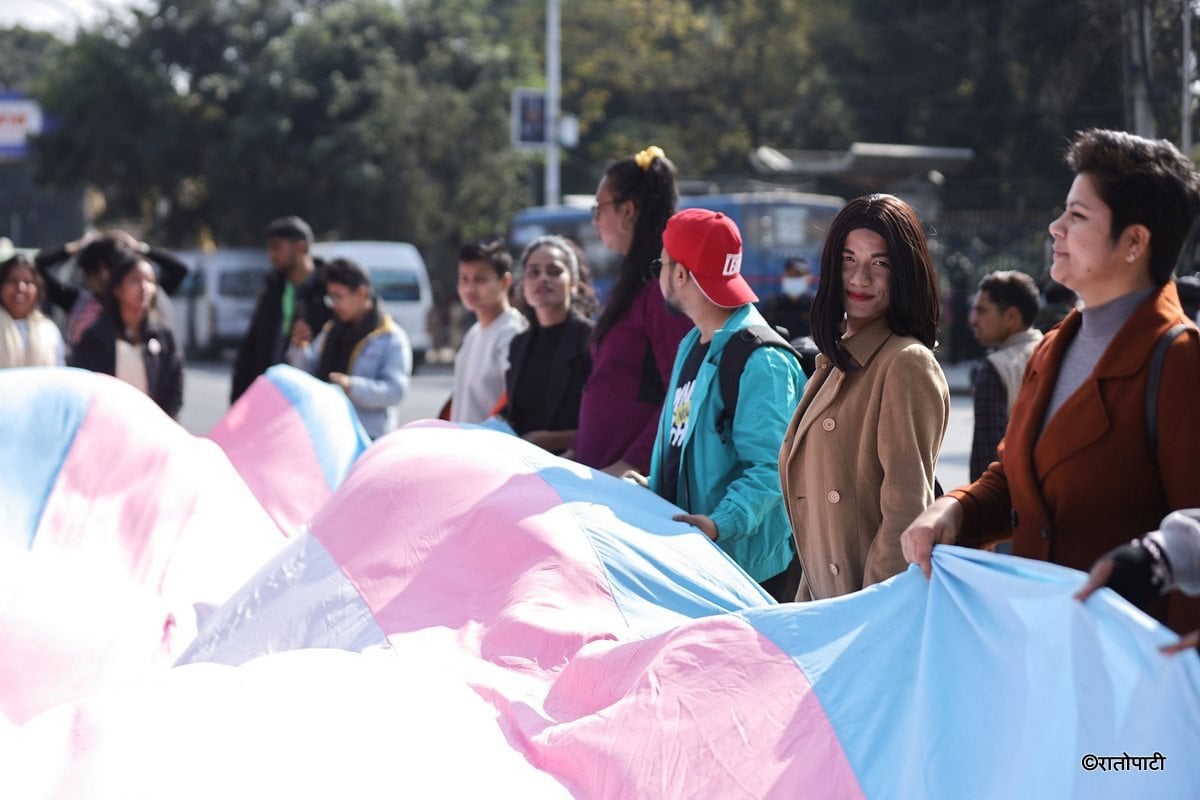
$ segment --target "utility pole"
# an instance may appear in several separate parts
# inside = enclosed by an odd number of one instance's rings
[[[1156,123],[1150,93],[1150,58],[1148,8],[1145,0],[1134,0],[1125,6],[1123,17],[1128,51],[1126,74],[1127,124],[1132,123],[1132,133],[1153,139],[1156,135]]]
[[[1193,0],[1184,0],[1183,7],[1182,27],[1183,31],[1182,54],[1181,138],[1181,149],[1184,155],[1191,159],[1192,143],[1192,99],[1193,57],[1191,29],[1193,10]]]
[[[561,68],[560,63],[560,0],[547,0],[546,27],[546,114],[544,203],[548,206],[558,206],[560,201],[559,129]]]

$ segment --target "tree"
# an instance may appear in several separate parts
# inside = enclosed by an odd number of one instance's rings
[[[355,2],[245,2],[161,0],[153,11],[137,13],[128,25],[114,21],[83,35],[41,85],[42,101],[68,123],[38,142],[45,179],[58,183],[88,181],[104,190],[112,215],[136,214],[169,240],[184,241],[203,229],[224,244],[257,243],[269,219],[288,212],[304,215],[322,237],[407,239],[436,254],[456,247],[461,238],[499,231],[514,211],[527,203],[521,161],[508,144],[508,89],[516,84],[521,66],[497,36],[483,0],[411,1],[400,9],[382,0]]]
[[[655,3],[615,0],[610,4],[570,4],[564,8],[563,50],[571,56],[564,60],[564,108],[579,116],[584,140],[567,162],[568,182],[579,191],[591,191],[605,162],[636,152],[652,142],[661,145],[685,175],[696,177],[747,173],[749,151],[762,144],[787,147],[819,147],[850,134],[832,83],[810,42],[819,18],[839,15],[833,3],[792,0],[746,0],[742,1],[664,0]]]
[[[59,185],[86,182],[103,189],[112,216],[137,215],[171,241],[182,242],[205,230],[222,243],[257,242],[264,224],[277,213],[303,213],[323,236],[406,238],[441,260],[464,239],[499,232],[517,209],[535,200],[537,160],[508,146],[508,107],[511,88],[543,81],[544,0],[158,0],[153,10],[98,24],[53,60],[36,93],[64,125],[38,143],[43,175]],[[567,192],[592,192],[606,163],[658,143],[689,178],[747,177],[749,151],[758,146],[842,149],[856,141],[962,146],[977,153],[969,170],[947,182],[946,209],[1030,210],[1042,218],[1061,200],[1067,177],[1059,155],[1072,131],[1090,125],[1125,126],[1127,35],[1121,8],[1145,8],[1151,55],[1151,96],[1162,133],[1176,135],[1179,120],[1172,113],[1180,51],[1177,4],[1161,0],[977,3],[966,0],[613,0],[562,4],[563,108],[580,119],[580,145],[565,154],[562,185]]]
[[[37,76],[58,59],[66,48],[66,44],[51,34],[18,26],[10,28],[0,28],[0,51],[5,55],[0,61],[0,90],[29,92]]]

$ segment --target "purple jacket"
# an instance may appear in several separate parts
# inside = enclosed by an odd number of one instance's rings
[[[644,474],[649,472],[650,458],[658,421],[679,342],[694,325],[686,316],[672,314],[665,308],[658,282],[651,279],[637,295],[626,314],[611,327],[600,344],[593,347],[591,375],[583,391],[575,449],[576,460],[600,470],[623,458]]]

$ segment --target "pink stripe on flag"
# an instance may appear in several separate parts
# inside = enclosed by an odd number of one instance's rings
[[[719,616],[696,621],[649,640],[616,645],[598,644],[579,652],[562,671],[541,704],[528,697],[512,697],[502,712],[515,729],[529,760],[571,787],[574,795],[596,798],[656,797],[862,798],[862,791],[817,696],[793,660],[738,616]],[[535,721],[532,710],[541,707],[544,717]]]
[[[197,465],[174,456],[196,440],[143,396],[122,392],[97,392],[62,466],[40,522],[33,552],[50,548],[63,553],[77,553],[96,562],[97,570],[116,570],[142,586],[158,591],[174,542],[195,508],[197,481],[203,482],[205,476],[196,472]],[[126,402],[133,400],[147,408],[131,409]]]
[[[363,595],[385,634],[391,636],[426,628],[455,629],[465,651],[488,660],[518,658],[546,667],[559,665],[587,641],[610,637],[627,627],[611,596],[595,552],[570,511],[534,469],[503,449],[507,435],[429,423],[392,433],[388,447],[372,447],[359,460],[336,495],[312,522],[312,531]],[[469,437],[469,447],[455,437]]]
[[[286,542],[214,443],[192,437],[143,395],[113,380],[104,391],[97,391],[50,492],[32,547],[17,574],[5,583],[0,612],[0,710],[18,722],[56,703],[74,699],[110,679],[131,679],[149,669],[168,667],[196,634],[196,606],[218,606]]]
[[[253,398],[242,397],[207,436],[223,450],[267,513],[289,537],[295,535],[332,494],[307,428],[300,414],[273,382],[261,378],[251,388]]]

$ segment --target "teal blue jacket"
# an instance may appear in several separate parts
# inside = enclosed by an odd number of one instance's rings
[[[715,334],[696,378],[691,399],[690,415],[681,453],[676,502],[689,513],[709,515],[718,528],[717,544],[756,581],[763,581],[785,571],[795,550],[780,488],[778,460],[782,440],[807,381],[795,357],[776,348],[760,347],[752,353],[743,370],[734,420],[723,442],[716,429],[716,420],[724,408],[717,369],[726,343],[737,330],[766,322],[752,304],[739,308]],[[650,488],[660,495],[674,408],[674,397],[681,367],[701,334],[695,328],[682,339],[675,361],[653,448],[649,480]]]

